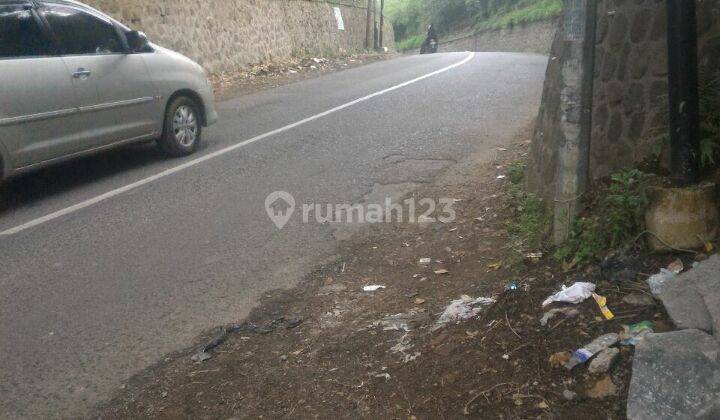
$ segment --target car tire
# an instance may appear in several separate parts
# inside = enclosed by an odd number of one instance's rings
[[[200,109],[195,101],[185,96],[179,96],[171,101],[167,108],[164,121],[163,133],[158,142],[160,149],[166,154],[172,157],[188,156],[198,150],[200,144],[202,132],[202,127],[200,117]]]

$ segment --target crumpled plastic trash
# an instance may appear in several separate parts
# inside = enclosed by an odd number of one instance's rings
[[[580,313],[577,309],[566,307],[568,308],[561,308],[553,309],[549,311],[544,313],[543,317],[539,321],[541,326],[547,326],[550,320],[551,320],[559,314],[562,314],[569,318],[578,316]]]
[[[649,334],[654,333],[655,324],[651,321],[646,321],[635,324],[629,325],[623,325],[623,330],[618,337],[621,341],[621,345],[628,346],[635,346]]]
[[[586,362],[600,352],[616,344],[619,340],[619,335],[615,333],[608,333],[597,338],[582,348],[574,351],[572,356],[569,362],[564,365],[566,369],[571,370],[576,366]]]
[[[663,286],[670,280],[676,277],[676,273],[672,271],[662,268],[659,273],[652,276],[647,280],[651,293],[655,296],[659,295],[661,291]]]
[[[496,302],[495,299],[483,297],[473,298],[464,294],[460,299],[452,301],[445,309],[438,319],[436,323],[442,325],[452,322],[455,322],[472,318],[478,315],[482,310]]]
[[[542,305],[544,307],[556,302],[560,302],[578,304],[591,297],[597,285],[590,283],[578,282],[569,287],[563,286],[561,291],[547,298]]]
[[[363,291],[368,292],[374,292],[386,288],[386,286],[382,285],[369,285],[363,287]]]

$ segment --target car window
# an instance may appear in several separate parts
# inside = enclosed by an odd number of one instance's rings
[[[26,6],[20,5],[0,5],[0,58],[29,57],[47,55],[50,53],[50,44],[43,31],[32,13]]]
[[[51,5],[43,8],[41,12],[50,26],[56,38],[63,53],[69,55],[110,54],[123,52],[123,45],[112,23],[91,14],[72,7],[56,5]]]

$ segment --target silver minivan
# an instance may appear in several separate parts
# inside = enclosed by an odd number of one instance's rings
[[[0,0],[0,180],[54,163],[134,142],[156,140],[161,149],[170,156],[188,155],[196,151],[200,142],[202,128],[217,121],[212,88],[202,67],[180,54],[150,43],[145,36],[90,7],[71,0]]]

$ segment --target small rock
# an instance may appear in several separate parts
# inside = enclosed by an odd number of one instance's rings
[[[424,299],[420,298],[416,298],[414,302],[415,302],[416,305],[421,305],[425,303],[427,301]]]
[[[623,297],[623,302],[635,306],[655,306],[655,300],[650,296],[642,294],[630,294]]]
[[[613,382],[610,376],[606,376],[596,383],[587,393],[590,398],[600,399],[616,395],[618,390],[616,385]]]
[[[609,371],[612,366],[619,356],[620,351],[616,348],[607,348],[599,353],[592,361],[589,366],[589,372],[593,374],[605,373]]]
[[[564,390],[563,392],[563,396],[565,399],[570,401],[571,400],[575,399],[577,395],[575,392],[568,390]]]

